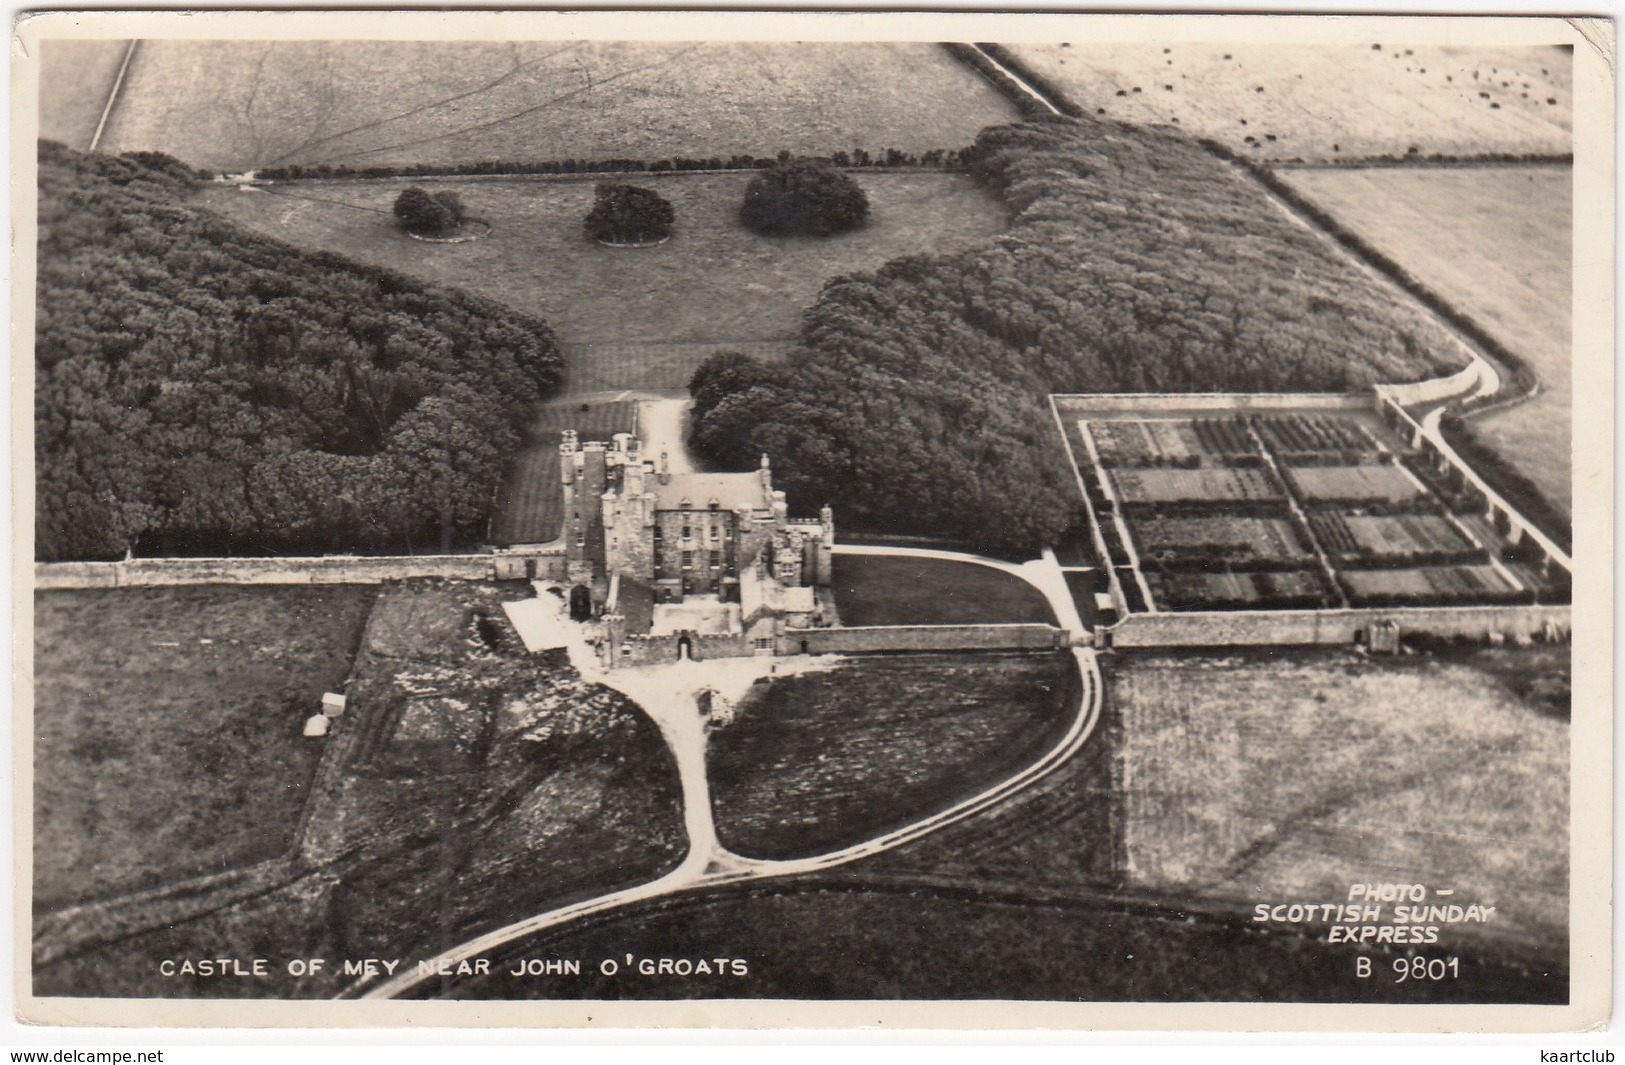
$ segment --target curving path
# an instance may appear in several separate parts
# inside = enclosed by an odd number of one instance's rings
[[[993,567],[1022,578],[1043,594],[1075,643],[1071,648],[1081,679],[1079,704],[1067,731],[1054,746],[1020,772],[933,815],[858,844],[811,857],[786,860],[750,859],[727,850],[716,837],[705,764],[706,724],[695,699],[702,689],[716,690],[726,698],[736,698],[761,675],[820,668],[837,659],[739,658],[604,671],[582,634],[570,643],[571,662],[588,678],[613,687],[632,698],[657,723],[678,764],[690,850],[678,866],[655,880],[541,913],[467,941],[429,960],[427,975],[403,968],[396,976],[375,983],[361,982],[349,989],[345,997],[395,998],[437,977],[435,970],[485,955],[515,941],[570,922],[654,898],[733,883],[791,876],[825,870],[893,849],[989,809],[1029,787],[1061,766],[1085,745],[1100,718],[1103,685],[1094,651],[1081,643],[1085,631],[1053,553],[1024,565],[953,552],[911,548],[840,546],[839,553],[900,555],[957,561]]]

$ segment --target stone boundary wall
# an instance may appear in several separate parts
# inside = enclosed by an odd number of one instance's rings
[[[906,651],[1047,650],[1065,647],[1068,643],[1065,631],[1051,625],[1034,623],[959,625],[869,626],[801,629],[787,628],[776,640],[777,654],[798,654],[804,652],[813,654]]]
[[[36,590],[135,587],[207,584],[251,584],[284,585],[373,583],[413,578],[443,578],[465,580],[521,579],[563,579],[564,558],[561,552],[540,552],[532,554],[478,554],[466,555],[193,558],[137,559],[109,562],[35,563]]]
[[[1402,635],[1421,632],[1439,636],[1486,636],[1493,633],[1541,638],[1549,626],[1565,634],[1572,630],[1572,613],[1569,605],[1539,606],[1503,606],[1270,611],[1200,612],[1131,615],[1109,629],[1097,630],[1096,642],[1118,648],[1203,647],[1269,645],[1350,645],[1376,622],[1391,621]]]
[[[1351,393],[1136,393],[1054,394],[1051,399],[1060,413],[1081,416],[1114,412],[1159,411],[1211,411],[1226,414],[1242,414],[1254,411],[1314,408],[1326,409],[1369,410],[1373,402],[1369,392]]]

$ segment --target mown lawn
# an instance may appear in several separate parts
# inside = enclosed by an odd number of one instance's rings
[[[1076,105],[1114,120],[1171,125],[1191,135],[1217,139],[1239,153],[1262,160],[1336,161],[1379,155],[1404,156],[1414,145],[1421,154],[1540,153],[1569,153],[1573,115],[1572,57],[1557,47],[1458,47],[1416,44],[1374,33],[1370,40],[1344,45],[1306,45],[1282,42],[1112,42],[1026,43],[1011,46],[1032,68],[1059,86]]]
[[[978,76],[931,43],[650,42],[576,41],[147,41],[141,48],[104,141],[107,151],[163,150],[197,167],[238,170],[281,164],[401,165],[516,160],[765,156],[895,148],[912,152],[963,147],[984,126],[1016,120],[1015,110]],[[45,78],[71,81],[77,71],[46,54]]]
[[[560,535],[563,519],[560,455],[559,447],[564,429],[574,429],[582,441],[611,439],[615,433],[635,431],[637,402],[610,399],[573,400],[541,408],[533,419],[525,445],[515,457],[498,499],[489,542],[499,545],[550,542]]]
[[[842,554],[834,557],[833,589],[842,623],[849,626],[888,625],[1012,623],[1025,622],[1056,623],[1044,596],[1025,581],[990,567],[941,559]]]
[[[871,203],[871,223],[862,230],[829,238],[760,238],[742,227],[736,217],[748,174],[676,175],[638,179],[672,202],[678,220],[670,242],[650,249],[607,248],[585,237],[581,225],[594,200],[592,180],[524,179],[419,184],[432,189],[455,188],[471,214],[491,222],[492,234],[473,243],[433,244],[410,240],[397,228],[390,213],[394,198],[413,182],[304,182],[255,193],[205,189],[201,202],[239,222],[304,248],[330,251],[486,296],[546,319],[556,332],[568,358],[566,392],[583,393],[626,388],[684,389],[694,368],[712,351],[737,349],[770,356],[797,336],[801,314],[831,277],[874,269],[899,256],[960,250],[980,243],[1005,228],[1003,207],[963,174],[899,173],[858,174]]]
[[[1065,655],[955,655],[862,657],[825,671],[781,678],[757,690],[740,704],[736,720],[712,734],[709,758],[714,807],[720,840],[730,849],[749,857],[784,858],[811,856],[860,842],[942,810],[1021,770],[1056,742],[1077,708],[1077,683],[1071,658]]]
[[[1573,171],[1567,167],[1495,167],[1473,168],[1326,170],[1288,170],[1280,176],[1479,324],[1532,367],[1540,378],[1541,391],[1534,399],[1469,421],[1483,442],[1503,455],[1565,514],[1572,510],[1571,449],[1573,432],[1572,263]]]
[[[284,587],[200,587],[41,592],[35,598],[34,816],[35,829],[34,903],[39,912],[248,864],[278,855],[290,847],[322,744],[301,736],[324,691],[341,689],[378,589],[370,586]]]

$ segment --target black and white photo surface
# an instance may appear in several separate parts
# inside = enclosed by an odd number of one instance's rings
[[[16,449],[34,517],[19,519],[18,621],[32,665],[18,692],[19,1010],[44,1023],[389,1023],[670,1024],[703,1005],[708,1023],[1270,1027],[1565,1029],[1602,1017],[1608,989],[1611,485],[1611,432],[1612,30],[1580,20],[913,15],[213,14],[24,18],[13,130],[18,173]]]

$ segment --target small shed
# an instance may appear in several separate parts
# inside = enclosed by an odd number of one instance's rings
[[[344,713],[346,706],[346,697],[342,694],[327,692],[321,698],[322,713],[329,718],[337,718]]]
[[[325,737],[328,733],[329,727],[329,718],[324,714],[318,713],[310,717],[305,724],[303,733],[304,737],[315,738]]]

